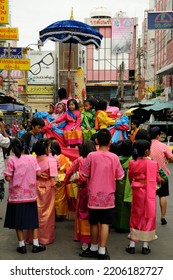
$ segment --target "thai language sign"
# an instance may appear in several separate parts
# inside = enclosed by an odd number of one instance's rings
[[[149,30],[154,29],[172,29],[173,27],[173,12],[169,12],[165,11],[166,12],[148,12],[148,28]]]
[[[22,57],[22,48],[12,48],[14,47],[10,48],[10,55],[9,53],[10,58],[19,59],[23,58]],[[0,58],[8,58],[8,47],[0,47]]]
[[[30,60],[28,59],[0,59],[0,69],[9,70],[24,70],[26,71],[30,69]]]
[[[15,40],[15,41],[19,39],[18,32],[18,28],[2,27],[0,27],[0,40]]]
[[[8,6],[8,0],[0,0],[0,24],[7,24],[9,23],[9,19]]]
[[[54,94],[54,90],[55,90],[54,86],[41,86],[37,85],[31,86],[33,85],[28,85],[27,89],[27,93],[30,94],[36,94],[34,95],[42,94],[47,95],[52,94],[50,95]]]

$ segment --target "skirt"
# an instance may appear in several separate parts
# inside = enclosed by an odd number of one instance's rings
[[[38,219],[38,215],[37,202],[35,201],[36,202],[18,203],[15,204],[9,203],[7,205],[5,220],[4,225],[5,228],[25,230],[32,229],[30,230],[35,229],[39,227]]]

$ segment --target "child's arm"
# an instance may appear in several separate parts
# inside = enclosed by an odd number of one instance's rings
[[[11,181],[12,177],[13,176],[5,176],[5,180],[9,182]]]

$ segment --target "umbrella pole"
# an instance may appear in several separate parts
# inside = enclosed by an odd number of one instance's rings
[[[68,70],[67,85],[67,97],[71,96],[71,79],[70,75],[71,61],[71,44],[70,42],[69,49],[69,57],[68,66]]]

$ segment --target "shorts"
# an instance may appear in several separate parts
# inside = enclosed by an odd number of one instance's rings
[[[161,182],[161,187],[156,191],[156,195],[159,195],[157,196],[162,197],[169,196],[169,181],[164,181],[166,182]]]
[[[102,224],[111,224],[113,223],[113,219],[115,214],[114,208],[109,208],[111,209],[88,209],[89,211],[89,221],[90,225],[95,225],[99,223]]]

